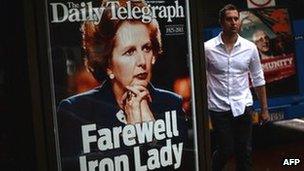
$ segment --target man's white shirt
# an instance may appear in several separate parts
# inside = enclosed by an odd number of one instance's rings
[[[224,43],[223,42],[220,33],[217,37],[213,38],[205,43],[205,51],[207,74],[208,109],[213,111],[222,112],[231,110],[235,117],[244,113],[245,107],[253,104],[252,94],[251,93],[249,83],[249,73],[252,80],[253,87],[265,85],[265,80],[257,48],[255,44],[245,39],[238,35],[237,40],[232,49],[230,54],[226,52]]]

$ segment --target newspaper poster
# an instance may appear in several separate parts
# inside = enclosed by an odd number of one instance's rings
[[[296,66],[295,47],[293,38],[291,25],[289,15],[287,9],[283,8],[262,8],[264,9],[259,9],[247,11],[241,11],[240,16],[242,24],[240,35],[253,42],[257,45],[266,81],[269,86],[275,87],[279,91],[274,92],[277,95],[283,93],[293,93],[297,90],[296,83]],[[293,83],[290,89],[286,92],[278,89],[283,89],[282,85],[287,83],[287,79],[289,83]],[[272,88],[269,92],[273,92]]]
[[[56,104],[56,116],[54,121],[56,126],[58,160],[60,169],[64,171],[73,170],[85,171],[106,170],[112,171],[167,170],[196,170],[195,131],[193,125],[191,78],[190,63],[191,65],[190,54],[187,6],[186,1],[180,0],[73,0],[69,1],[61,0],[48,0],[48,8],[52,65]]]

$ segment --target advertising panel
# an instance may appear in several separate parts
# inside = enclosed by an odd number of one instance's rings
[[[247,39],[250,40],[256,44],[260,54],[261,63],[263,68],[268,90],[270,97],[275,96],[280,96],[297,93],[298,91],[296,72],[296,63],[295,48],[291,25],[289,15],[287,9],[283,8],[266,8],[262,9],[259,9],[247,11],[243,11],[239,14],[242,22],[242,26],[240,34]],[[288,88],[286,88],[286,84],[289,84]]]
[[[82,171],[105,170],[197,170],[197,151],[195,143],[196,137],[194,104],[191,64],[192,58],[190,40],[189,12],[187,1],[177,0],[156,0],[138,1],[120,0],[116,1],[82,0],[65,1],[61,0],[48,0],[48,8],[52,66],[55,93],[56,111],[54,122],[57,138],[58,163],[61,170],[78,170]]]

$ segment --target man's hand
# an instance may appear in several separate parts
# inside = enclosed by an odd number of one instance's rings
[[[270,121],[270,118],[267,105],[266,90],[265,86],[266,85],[262,86],[255,87],[255,90],[257,94],[257,96],[261,105],[261,113],[259,115],[259,122],[261,125],[265,123]]]
[[[259,116],[259,122],[261,125],[270,121],[270,116],[268,110],[266,109],[267,110],[262,110]]]

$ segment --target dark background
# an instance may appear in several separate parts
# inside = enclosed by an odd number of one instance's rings
[[[34,138],[31,97],[30,90],[29,71],[25,31],[25,19],[22,2],[6,0],[0,0],[1,11],[1,41],[0,52],[1,56],[0,69],[0,112],[1,116],[0,123],[0,170],[36,170],[36,165],[35,161],[36,157]]]

